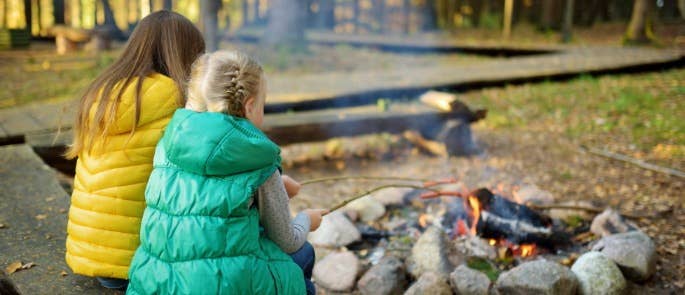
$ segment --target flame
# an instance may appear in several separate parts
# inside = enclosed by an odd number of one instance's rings
[[[473,211],[473,219],[472,224],[470,229],[471,235],[476,235],[477,233],[476,227],[479,219],[480,217],[481,211],[480,204],[477,198],[473,196],[469,196],[468,199],[469,204]]]
[[[466,235],[468,232],[467,226],[464,220],[459,218],[455,224],[455,231],[457,235],[462,236]]]
[[[425,228],[427,225],[429,221],[429,215],[427,214],[420,214],[419,219],[418,217],[418,222],[420,226]]]
[[[495,239],[489,239],[489,245],[494,246],[498,243],[497,242]]]
[[[526,257],[530,256],[534,254],[536,249],[536,245],[534,244],[522,244],[518,247],[520,247],[521,254],[519,255],[522,257]]]

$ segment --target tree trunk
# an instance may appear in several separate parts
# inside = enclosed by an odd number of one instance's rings
[[[327,0],[319,0],[318,4],[319,9],[317,17],[317,27],[321,29],[329,30],[333,30],[335,26],[335,14],[334,16],[335,1]]]
[[[649,18],[652,0],[635,0],[631,19],[627,29],[625,42],[637,44],[645,43],[649,43],[651,35],[651,21]]]
[[[513,13],[514,0],[505,0],[504,16],[503,31],[503,37],[506,39],[510,38],[511,34],[512,17]]]
[[[386,28],[385,17],[385,0],[373,0],[373,4],[374,18],[378,23],[378,29],[380,33],[384,33]],[[324,2],[330,2],[325,0],[324,0]],[[334,1],[329,1],[332,2]]]
[[[305,10],[306,0],[273,0],[266,31],[262,39],[262,43],[272,46],[278,46],[299,47],[304,41],[304,32],[306,20]]]
[[[200,0],[200,8],[202,23],[202,28],[206,46],[206,52],[212,52],[217,50],[219,41],[218,30],[218,11],[220,8],[221,3],[220,0]]]
[[[422,9],[423,13],[422,12],[423,17],[422,28],[423,31],[429,31],[437,29],[437,17],[436,4],[436,0],[426,0]]]
[[[360,9],[359,0],[352,0],[353,10],[353,17],[352,21],[354,26],[354,32],[356,33],[360,33]]]
[[[169,10],[169,11],[173,10],[173,1],[171,0],[164,0],[163,5],[163,9],[165,10]]]
[[[540,29],[544,30],[548,30],[559,29],[560,25],[560,13],[561,9],[560,0],[542,0],[541,10]]]
[[[682,19],[685,19],[685,0],[678,0],[678,3],[677,3],[680,14]]]
[[[403,25],[404,23],[403,29],[404,34],[408,34],[410,30],[410,19],[411,5],[411,1],[409,0],[403,0],[402,10],[403,20]]]
[[[32,5],[31,0],[24,0],[24,8],[25,26],[26,24],[25,29],[28,30],[29,34],[32,34]]]
[[[567,43],[571,41],[572,35],[573,16],[574,8],[574,0],[565,0],[566,2],[564,14],[564,22],[562,30],[562,41],[563,43]]]

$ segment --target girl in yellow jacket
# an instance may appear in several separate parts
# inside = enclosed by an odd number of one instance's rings
[[[66,154],[66,158],[77,158],[76,172],[67,229],[66,262],[75,273],[98,278],[103,287],[119,289],[126,287],[128,270],[133,254],[139,244],[139,230],[144,207],[144,191],[151,171],[154,149],[174,111],[184,105],[185,82],[188,78],[192,62],[204,52],[204,42],[198,29],[187,19],[179,14],[168,11],[158,11],[142,19],[131,35],[127,44],[119,59],[97,77],[82,96],[74,126],[74,140]]]

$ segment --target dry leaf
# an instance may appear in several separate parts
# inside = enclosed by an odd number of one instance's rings
[[[6,228],[6,225],[2,223],[0,223],[0,229]]]
[[[46,218],[47,218],[47,214],[38,214],[40,215],[36,215],[35,218],[38,220],[42,220]]]
[[[15,272],[21,268],[22,267],[22,263],[19,261],[11,263],[9,266],[7,266],[5,270],[8,273],[6,274],[11,274]]]
[[[60,275],[63,277],[67,276],[69,274],[65,271],[61,271]]]

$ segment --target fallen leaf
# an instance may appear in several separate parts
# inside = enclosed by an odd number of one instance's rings
[[[48,217],[47,216],[46,214],[38,214],[40,215],[36,215],[35,218],[38,220],[42,220]]]
[[[61,271],[60,275],[63,277],[68,275],[69,274],[65,271]]]
[[[21,265],[20,269],[23,270],[29,269],[35,266],[36,266],[36,264],[32,262],[31,262]]]
[[[6,228],[6,225],[2,223],[0,223],[0,229],[2,229]]]
[[[22,267],[22,263],[19,261],[17,261],[10,264],[10,265],[6,267],[5,271],[9,274],[11,274],[15,272],[21,268]]]

